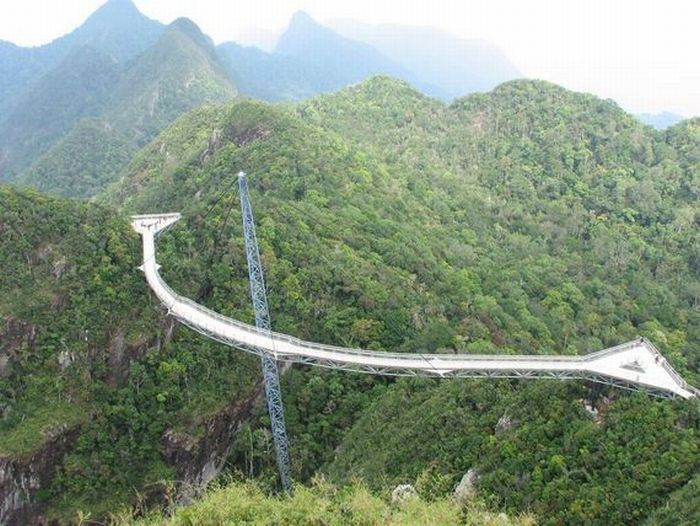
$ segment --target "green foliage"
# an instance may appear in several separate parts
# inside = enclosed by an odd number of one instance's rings
[[[696,474],[686,485],[672,493],[667,502],[652,513],[644,523],[645,526],[669,526],[681,524],[697,524],[700,520],[700,474]]]
[[[527,516],[511,519],[504,515],[497,516],[484,511],[477,505],[462,508],[446,498],[429,503],[417,498],[408,499],[405,503],[389,504],[359,484],[339,489],[319,479],[310,487],[297,486],[293,497],[266,496],[255,483],[235,483],[210,489],[202,499],[193,505],[175,510],[171,516],[163,517],[157,514],[133,521],[126,516],[116,517],[116,524],[151,525],[207,525],[236,524],[267,525],[279,524],[292,525],[405,525],[456,525],[487,526],[530,525],[534,522]]]
[[[25,418],[19,425],[9,426],[3,426],[3,431],[0,435],[0,456],[21,456],[33,452],[47,440],[66,429],[84,421],[85,416],[82,409],[76,404],[60,402],[44,404],[27,417],[28,412],[23,414]],[[4,406],[3,410],[7,412],[8,406]]]
[[[5,270],[0,275],[0,328],[3,362],[0,383],[0,456],[29,456],[51,438],[80,424],[76,446],[56,467],[58,473],[49,487],[42,488],[42,498],[59,518],[69,516],[79,507],[102,516],[133,498],[133,489],[176,477],[172,467],[160,459],[164,432],[171,429],[196,437],[202,434],[206,421],[230,403],[230,397],[247,396],[258,377],[257,360],[232,352],[227,348],[178,331],[170,344],[163,345],[162,317],[151,298],[139,271],[139,239],[124,219],[111,209],[52,198],[32,192],[20,192],[0,185],[0,265]]]
[[[53,193],[69,197],[91,197],[116,180],[134,153],[185,112],[209,102],[220,102],[231,98],[236,94],[227,74],[219,64],[211,44],[190,21],[179,20],[167,28],[158,41],[133,60],[121,63],[89,46],[78,48],[52,73],[44,77],[34,91],[26,95],[23,104],[18,106],[0,131],[3,155],[0,165],[0,179],[11,180]]]
[[[409,480],[416,480],[440,488],[440,479],[449,479],[442,485],[452,488],[469,468],[479,472],[478,492],[493,507],[532,511],[542,523],[638,523],[653,509],[663,503],[663,496],[688,480],[700,466],[700,430],[696,404],[651,401],[644,395],[625,397],[607,407],[603,404],[604,418],[597,422],[584,410],[583,397],[590,396],[583,387],[534,382],[516,388],[511,382],[501,381],[492,385],[473,381],[442,383],[435,388],[428,381],[404,381],[396,383],[375,406],[365,411],[338,447],[335,460],[325,468],[333,481],[342,482],[358,477],[375,489]],[[510,424],[499,427],[506,420]]]
[[[17,176],[22,169],[46,152],[49,147],[83,118],[94,116],[100,113],[118,77],[119,67],[114,58],[89,46],[79,46],[71,51],[59,66],[40,78],[34,87],[25,94],[0,128],[3,155],[0,164],[0,179],[8,180]]]
[[[107,121],[95,119],[86,119],[81,121],[69,132],[51,147],[49,151],[23,173],[18,182],[47,192],[68,197],[90,197],[118,178],[119,172],[129,161],[135,149],[126,137],[120,136]]]

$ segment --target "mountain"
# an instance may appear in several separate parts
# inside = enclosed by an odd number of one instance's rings
[[[344,37],[368,44],[427,84],[437,87],[435,91],[425,91],[429,95],[448,100],[475,92],[487,91],[506,81],[522,77],[520,73],[500,49],[487,41],[476,39],[462,39],[439,30],[427,27],[415,27],[395,25],[373,25],[350,20],[334,20],[326,23],[329,27]]]
[[[89,47],[78,48],[53,72],[45,76],[10,118],[4,132],[3,163],[0,167],[8,178],[57,194],[76,197],[89,197],[113,180],[135,152],[180,115],[205,103],[222,101],[235,96],[235,91],[225,71],[219,63],[212,43],[190,20],[180,19],[169,25],[155,44],[126,64],[121,65],[106,55]]]
[[[228,220],[236,197],[226,197],[240,168],[249,173],[276,327],[304,338],[381,349],[468,353],[585,353],[643,334],[650,338],[694,384],[700,379],[696,305],[698,286],[694,250],[699,232],[693,228],[697,137],[691,125],[657,135],[611,102],[543,82],[512,81],[489,93],[466,96],[448,106],[415,91],[406,83],[382,77],[298,105],[295,112],[249,102],[193,113],[143,151],[131,167],[118,199],[129,211],[180,210],[187,219],[182,247],[192,256],[168,264],[188,268],[192,280],[175,285],[176,291],[200,282],[232,312],[243,311],[245,298],[233,298],[246,272],[226,270],[231,252],[242,253],[240,226]],[[341,485],[357,475],[376,491],[405,481],[419,483],[428,494],[449,492],[470,468],[479,473],[478,492],[487,502],[500,502],[512,513],[530,509],[543,524],[593,522],[638,523],[695,475],[699,429],[695,401],[671,404],[583,383],[405,380],[387,385],[383,380],[341,373],[293,368],[284,378],[286,413],[299,476],[302,480],[320,471]],[[233,461],[243,470],[249,457],[243,440]],[[221,267],[195,255],[216,251]],[[615,497],[601,504],[601,492]]]
[[[0,42],[0,116],[6,116],[12,112],[15,103],[45,74],[55,67],[77,48],[88,46],[118,62],[125,62],[137,55],[155,42],[163,30],[163,25],[142,15],[130,0],[109,0],[96,11],[76,30],[45,45],[33,48],[23,48],[7,42]],[[0,126],[4,119],[0,117]]]
[[[39,79],[32,90],[23,97],[0,130],[0,179],[13,179],[20,170],[45,152],[53,142],[71,129],[81,118],[100,115],[119,75],[119,66],[111,57],[89,46],[80,46],[72,51],[58,66]]]
[[[630,305],[616,313],[638,318],[634,331],[659,330],[652,339],[663,342],[674,327],[689,329],[676,344],[696,379],[700,364],[697,344],[698,316],[689,310],[697,301],[697,280],[694,248],[699,234],[692,226],[698,192],[692,190],[700,143],[696,124],[672,129],[660,139],[613,104],[542,82],[509,82],[488,94],[468,96],[442,108],[388,78],[373,81],[301,104],[299,114],[385,156],[388,162],[402,166],[400,172],[416,194],[433,195],[431,210],[443,210],[430,226],[433,235],[446,223],[453,232],[471,231],[480,240],[471,252],[450,245],[449,254],[465,254],[464,271],[469,274],[467,290],[481,277],[489,284],[480,292],[493,298],[492,302],[465,290],[466,306],[461,328],[447,334],[444,341],[463,338],[468,352],[495,352],[524,328],[516,323],[519,297],[530,303],[540,293],[542,311],[534,315],[549,327],[551,342],[565,352],[567,328],[555,328],[551,315],[562,306],[560,324],[576,323],[607,302],[601,296],[635,282]],[[409,480],[456,480],[472,468],[479,478],[477,494],[491,495],[509,511],[530,509],[542,524],[597,522],[628,524],[641,522],[649,511],[641,500],[663,509],[670,494],[661,488],[656,474],[635,481],[638,472],[656,473],[659,451],[652,445],[678,440],[678,430],[688,438],[700,429],[694,416],[679,430],[665,407],[653,406],[644,395],[614,402],[588,394],[559,396],[571,386],[532,383],[520,386],[447,382],[436,385],[400,381],[385,392],[377,405],[370,406],[325,461],[322,471],[339,485],[357,476],[375,489]],[[670,285],[675,249],[692,258],[681,265],[689,286],[671,285],[684,321],[676,326],[662,304],[648,300]],[[485,227],[471,216],[479,205],[473,194],[493,203],[493,229],[509,241],[492,245]],[[675,237],[677,248],[649,260],[645,247],[657,247],[656,229],[671,233],[677,227],[684,231]],[[676,490],[697,474],[697,468],[686,468],[674,446],[664,453],[684,475]],[[574,329],[576,341],[584,342],[606,322],[596,316],[597,322]],[[692,503],[671,496],[674,516],[697,515]],[[519,291],[498,292],[509,275],[523,278]],[[542,261],[544,273],[563,272],[555,282],[543,283],[536,259]],[[621,506],[599,507],[598,492],[608,494]],[[633,258],[624,243],[639,243],[638,259]],[[553,469],[551,462],[559,454],[567,469]],[[677,175],[661,167],[673,158]],[[312,393],[298,384],[300,400]],[[332,395],[318,404],[341,403]],[[615,173],[615,166],[628,166],[627,174]],[[480,273],[481,263],[498,270]],[[589,340],[585,349],[605,347]],[[581,405],[581,398],[593,406],[591,412]],[[569,305],[549,303],[557,296]],[[417,251],[424,257],[431,252],[422,247]],[[479,344],[483,331],[492,335]],[[574,277],[583,267],[585,279]],[[583,469],[581,479],[570,474]],[[625,460],[633,449],[634,462]],[[641,497],[627,500],[630,492]]]
[[[289,25],[279,38],[273,51],[269,52],[233,43],[222,44],[218,48],[219,54],[242,93],[268,101],[301,99],[340,88],[363,80],[374,75],[381,74],[403,79],[429,96],[447,100],[473,92],[490,90],[500,83],[522,76],[503,53],[490,43],[480,40],[464,40],[431,28],[386,25],[376,26],[348,20],[331,21],[328,26],[321,25],[301,10],[294,14]]]
[[[186,219],[180,247],[190,255],[162,265],[188,269],[191,280],[175,282],[175,290],[196,290],[199,282],[230,312],[242,312],[247,302],[234,291],[244,290],[245,269],[230,270],[232,253],[242,255],[241,226],[231,220],[237,170],[249,172],[272,310],[278,330],[318,341],[390,350],[465,353],[584,353],[646,334],[694,384],[700,381],[698,338],[695,207],[698,138],[692,123],[659,135],[610,102],[543,82],[511,81],[488,93],[462,97],[449,106],[425,96],[401,81],[380,77],[297,105],[296,113],[248,101],[192,113],[138,155],[115,198],[131,213],[178,209]],[[292,368],[282,380],[297,479],[305,480],[320,472],[341,486],[357,476],[377,492],[398,483],[413,482],[427,494],[447,494],[470,469],[478,473],[477,495],[514,513],[531,510],[543,524],[595,522],[638,523],[695,476],[699,456],[697,401],[670,403],[580,382],[436,381],[410,379],[393,382],[341,372]],[[252,473],[274,473],[274,457],[250,471],[250,452],[243,438],[234,448],[233,464]],[[267,422],[261,410],[257,431],[264,434]],[[615,496],[601,503],[600,493]]]
[[[294,14],[287,29],[279,39],[275,48],[275,54],[303,60],[323,69],[329,73],[328,83],[323,91],[329,91],[367,78],[380,73],[401,78],[408,77],[410,73],[384,56],[374,48],[368,45],[342,37],[333,31],[317,23],[306,13],[299,11]]]
[[[220,60],[226,67],[232,80],[241,93],[251,97],[267,101],[291,101],[304,99],[342,84],[341,79],[336,79],[322,67],[302,59],[265,52],[255,47],[245,47],[232,42],[227,42],[216,47]]]
[[[258,363],[253,357],[202,342],[179,330],[154,307],[138,270],[140,241],[124,216],[109,208],[0,186],[0,262],[4,270],[0,278],[0,473],[0,523],[9,524],[75,523],[77,509],[90,509],[95,516],[106,517],[131,500],[132,488],[139,487],[150,499],[164,494],[163,478],[183,480],[189,485],[206,483],[213,474],[210,457],[221,458],[257,395]]]
[[[411,70],[388,58],[370,45],[344,37],[315,21],[306,13],[299,11],[293,15],[287,28],[280,37],[272,52],[265,52],[255,47],[245,46],[230,42],[218,46],[219,57],[227,66],[229,73],[244,94],[267,101],[290,100],[299,100],[330,91],[364,80],[372,75],[383,74],[404,79],[425,92],[443,94],[441,89],[421,79]]]
[[[543,82],[515,81],[444,104],[395,79],[379,77],[292,106],[238,99],[197,108],[177,120],[134,156],[121,180],[90,205],[4,188],[0,194],[1,329],[0,346],[0,497],[64,522],[87,516],[104,522],[116,510],[186,500],[223,469],[275,488],[275,460],[264,405],[255,403],[258,360],[167,323],[137,270],[140,242],[127,226],[127,214],[179,210],[184,219],[157,242],[164,279],[179,293],[239,320],[253,321],[236,189],[238,170],[247,170],[274,328],[306,339],[394,352],[582,354],[642,335],[651,339],[686,379],[700,385],[700,360],[697,205],[698,119],[684,121],[662,133],[645,126],[610,102]],[[476,479],[470,510],[485,505],[515,514],[528,512],[541,524],[638,524],[656,517],[692,517],[690,495],[700,462],[698,400],[660,400],[601,384],[531,380],[383,378],[297,365],[281,378],[295,481],[320,483],[331,500],[336,495],[324,479],[341,485],[356,476],[373,490],[387,492],[395,483],[412,483],[423,499],[445,502],[459,481]],[[231,509],[214,499],[215,508],[177,511],[190,520]],[[29,473],[46,474],[38,488],[26,489]],[[301,523],[318,510],[315,503],[299,512]],[[665,505],[688,507],[667,515]]]
[[[78,28],[67,35],[56,40],[49,44],[49,48],[57,48],[65,53],[79,46],[90,46],[110,56],[118,62],[125,62],[138,55],[157,41],[163,31],[165,26],[159,22],[149,19],[139,12],[131,0],[107,0],[104,4],[88,17],[86,21]]]
[[[73,32],[39,48],[27,49],[0,42],[0,65],[7,73],[0,82],[0,105],[7,110],[0,122],[0,180],[15,181],[65,196],[90,197],[117,177],[131,155],[182,113],[201,104],[224,100],[236,92],[269,101],[300,100],[349,85],[379,73],[404,79],[425,93],[445,99],[464,89],[480,89],[507,70],[494,50],[490,56],[482,45],[480,54],[472,49],[476,44],[455,40],[440,34],[411,33],[404,27],[387,31],[401,50],[394,53],[399,60],[388,57],[371,45],[344,37],[316,22],[302,11],[295,14],[272,54],[230,42],[217,47],[192,23],[182,18],[167,28],[141,15],[130,0],[109,0]],[[463,68],[450,61],[446,71],[429,70],[438,53],[450,47],[490,58],[490,77],[478,70],[485,84],[467,83]],[[427,51],[407,49],[410,36],[433,39],[434,45]],[[89,152],[79,147],[91,131]],[[412,54],[416,60],[410,65],[406,56]]]
[[[147,50],[125,70],[114,90],[107,115],[116,128],[129,131],[137,146],[142,146],[182,114],[205,103],[222,101],[233,97],[236,92],[225,71],[218,61],[211,41],[190,19],[178,19],[169,26],[156,44]]]
[[[648,113],[637,114],[636,117],[642,122],[652,126],[657,129],[662,130],[674,125],[685,119],[683,116],[670,112],[662,112],[654,114]]]

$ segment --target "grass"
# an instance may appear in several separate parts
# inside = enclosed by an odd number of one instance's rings
[[[367,526],[374,525],[413,526],[417,525],[532,526],[535,520],[526,516],[513,519],[501,514],[487,513],[477,504],[463,508],[448,498],[427,502],[417,497],[398,504],[392,504],[372,493],[359,483],[340,490],[321,480],[316,480],[311,487],[297,486],[293,497],[267,495],[253,482],[237,482],[211,488],[201,500],[189,506],[176,509],[168,516],[157,513],[137,519],[127,513],[113,518],[115,524],[122,526],[159,526],[280,525]]]
[[[9,430],[3,430],[0,434],[0,456],[24,456],[35,451],[50,438],[62,429],[71,427],[83,421],[88,416],[79,404],[63,403],[55,403],[41,406],[35,411]]]

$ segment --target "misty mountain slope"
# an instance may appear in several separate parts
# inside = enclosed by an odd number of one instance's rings
[[[0,41],[0,69],[3,73],[0,77],[0,124],[14,108],[14,104],[33,87],[40,77],[54,68],[73,50],[82,46],[88,46],[110,57],[117,62],[125,62],[137,55],[154,43],[160,35],[164,27],[161,23],[149,19],[141,14],[130,0],[109,0],[97,10],[76,30],[47,44],[38,47],[24,48]]]
[[[287,100],[299,100],[330,91],[364,80],[376,74],[385,74],[405,79],[424,91],[435,92],[439,90],[416,77],[412,72],[382,55],[378,50],[366,44],[345,38],[315,21],[307,13],[297,12],[293,16],[287,29],[281,36],[274,51],[270,53],[251,47],[246,47],[233,43],[226,43],[218,46],[217,50],[221,59],[227,66],[229,73],[243,94],[268,101]]]
[[[76,122],[79,112],[68,112],[75,126],[17,178],[18,182],[60,195],[76,197],[90,197],[113,181],[134,153],[179,116],[203,104],[223,101],[234,97],[236,92],[217,58],[212,44],[191,21],[180,19],[167,28],[156,44],[115,73],[99,95],[99,110],[91,114],[100,121]],[[81,144],[89,130],[96,132]],[[67,69],[67,74],[76,75],[75,69]],[[83,75],[77,75],[76,82],[83,82]],[[36,152],[36,147],[29,150],[27,157]],[[39,115],[39,123],[47,116]],[[38,126],[28,126],[29,132]],[[47,82],[49,88],[57,83]],[[51,108],[61,107],[52,103]]]
[[[311,62],[288,56],[280,56],[274,53],[268,53],[257,48],[241,46],[231,41],[217,46],[217,52],[222,63],[226,65],[228,72],[237,88],[242,94],[270,102],[296,100],[307,98],[327,89],[328,84],[334,85],[342,81],[329,79],[329,72]]]
[[[427,27],[414,27],[394,25],[372,25],[350,20],[334,20],[327,23],[329,27],[345,37],[369,44],[413,74],[427,84],[437,87],[435,91],[425,91],[429,95],[448,100],[474,92],[491,90],[499,84],[523,76],[500,49],[487,41],[475,39],[462,39],[439,30]]]
[[[674,125],[683,120],[684,120],[684,117],[676,113],[664,111],[666,112],[654,113],[645,113],[637,114],[636,117],[642,122],[652,126],[657,129],[662,130]]]
[[[182,114],[204,103],[222,101],[235,96],[235,89],[218,61],[211,41],[189,19],[178,19],[169,26],[157,43],[134,61],[124,73],[115,89],[110,103],[112,107],[106,113],[116,129],[129,130],[136,145],[142,145]]]
[[[309,62],[329,72],[328,85],[324,87],[324,91],[335,89],[380,73],[402,78],[411,74],[400,66],[384,56],[371,46],[345,38],[316,22],[306,13],[300,11],[294,14],[287,29],[280,38],[275,48],[275,55],[289,56]]]
[[[36,80],[50,69],[53,60],[47,60],[41,48],[23,48],[7,41],[0,41],[0,69],[3,73],[0,77],[0,127],[12,111],[18,99],[28,91]]]
[[[448,99],[444,87],[431,84],[414,71],[387,57],[370,45],[346,38],[319,24],[302,12],[295,13],[273,54],[227,42],[214,50],[211,40],[192,24],[182,19],[167,28],[141,15],[130,0],[110,0],[88,18],[80,28],[48,45],[33,49],[19,48],[8,43],[0,43],[0,64],[17,83],[5,86],[0,82],[0,103],[9,109],[4,125],[0,121],[0,180],[15,180],[66,196],[89,197],[111,180],[121,167],[121,163],[104,165],[105,159],[120,160],[131,155],[182,113],[204,102],[220,101],[234,94],[234,84],[242,94],[266,100],[299,100],[355,83],[378,73],[400,77],[425,92]],[[93,121],[81,122],[84,118],[98,118],[105,122],[90,144],[97,149],[102,139],[106,146],[96,154],[98,161],[84,152],[67,160],[64,148],[73,149]]]
[[[70,131],[53,144],[49,150],[25,170],[16,182],[56,195],[75,197],[90,197],[116,180],[137,149],[127,136],[114,128],[109,122],[102,118],[86,118],[77,123]]]
[[[25,95],[9,117],[0,133],[0,179],[8,180],[12,178],[33,159],[44,153],[50,145],[82,118],[88,116],[95,116],[101,114],[119,76],[119,66],[114,60],[105,54],[91,47],[83,46],[73,50],[57,68],[43,76],[31,92]]]
[[[119,62],[125,62],[138,55],[157,41],[166,26],[141,14],[131,0],[107,0],[104,4],[88,17],[80,27],[67,35],[56,40],[48,45],[69,50],[81,45],[89,45],[112,57]]]

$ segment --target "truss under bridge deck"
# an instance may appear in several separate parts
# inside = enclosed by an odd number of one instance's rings
[[[280,360],[344,370],[384,375],[451,377],[586,379],[627,389],[641,389],[657,396],[691,398],[699,395],[700,391],[686,383],[651,343],[645,339],[640,338],[618,346],[581,356],[523,355],[478,355],[395,353],[346,348],[305,341],[289,335],[271,332],[224,316],[177,294],[161,278],[155,256],[155,236],[180,220],[180,214],[133,215],[132,224],[143,240],[143,270],[150,287],[172,316],[201,334],[235,348],[258,354],[266,353]]]

